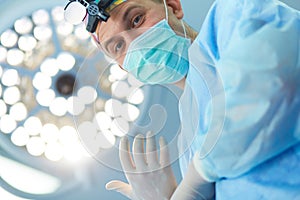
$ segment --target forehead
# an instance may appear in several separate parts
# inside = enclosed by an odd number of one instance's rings
[[[133,6],[146,8],[151,7],[151,4],[153,4],[153,0],[127,0],[127,1],[121,4],[114,9],[110,12],[110,17],[107,22],[102,23],[104,22],[98,24],[96,31],[99,41],[105,41],[111,37],[112,35],[116,35],[122,31],[125,31],[121,28],[124,26],[123,20],[123,16],[124,16],[127,9],[128,8]]]

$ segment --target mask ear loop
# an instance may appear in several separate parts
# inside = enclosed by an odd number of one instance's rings
[[[166,0],[163,0],[165,9],[166,16],[166,20],[168,23],[168,11],[167,7]],[[183,28],[185,38],[187,38],[187,35],[185,26],[183,22],[183,20],[181,20],[181,24]]]
[[[166,20],[168,23],[168,11],[167,7],[166,0],[162,1],[164,2],[165,11],[166,15]]]
[[[183,20],[181,20],[181,24],[183,28],[185,38],[187,38],[187,35],[185,26]]]

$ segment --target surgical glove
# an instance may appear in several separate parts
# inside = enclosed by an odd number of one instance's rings
[[[123,170],[129,183],[125,183],[118,180],[114,180],[106,184],[106,189],[119,192],[129,198],[135,200],[151,200],[155,199],[159,200],[170,199],[177,186],[176,180],[170,165],[168,148],[164,139],[161,137],[159,141],[160,149],[160,156],[159,160],[158,157],[155,140],[154,136],[148,133],[146,143],[146,154],[144,151],[144,139],[142,135],[136,136],[133,142],[132,158],[130,152],[130,146],[127,137],[122,138],[120,143],[119,154],[120,159]]]
[[[193,162],[191,162],[185,175],[182,181],[178,186],[171,198],[171,200],[210,200],[214,199],[215,190],[214,186],[215,186],[213,182],[208,182],[204,179],[202,177],[196,170]]]

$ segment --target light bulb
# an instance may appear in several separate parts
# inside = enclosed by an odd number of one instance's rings
[[[0,124],[0,129],[3,133],[8,134],[12,132],[17,127],[17,123],[16,122],[13,118],[12,116],[8,115],[4,115],[1,117]]]
[[[27,150],[29,153],[30,154],[34,156],[39,156],[43,154],[45,150],[46,147],[44,141],[39,137],[31,137],[26,145]]]
[[[15,30],[20,34],[27,34],[31,32],[33,27],[33,24],[29,17],[23,17],[15,21],[14,26]]]
[[[59,130],[57,126],[55,124],[47,123],[48,124],[44,124],[41,130],[40,135],[44,142],[48,143],[57,141],[59,137]]]
[[[10,87],[6,88],[6,89],[3,94],[3,98],[6,104],[12,105],[16,103],[20,100],[21,96],[20,89],[15,86]]]
[[[144,100],[145,96],[144,98],[144,93],[142,89],[133,87],[129,90],[131,91],[128,93],[127,99],[129,103],[136,104],[136,105],[141,104]]]
[[[30,138],[28,133],[24,127],[19,127],[12,133],[11,138],[12,143],[16,145],[17,146],[24,146],[28,143],[29,139]]]
[[[46,107],[50,106],[51,102],[55,99],[55,92],[51,89],[44,89],[46,90],[41,90],[37,92],[36,98],[38,103],[42,106],[48,106]]]
[[[17,71],[14,69],[9,69],[5,71],[4,72],[2,76],[2,81],[3,85],[10,87],[8,86],[14,86],[18,84],[19,84],[20,80],[20,78]]]
[[[129,124],[125,119],[121,118],[115,118],[112,123],[111,128],[111,132],[115,135],[121,137],[125,136],[128,133],[129,129]]]
[[[93,103],[96,99],[97,98],[97,94],[96,90],[93,87],[89,86],[85,86],[79,89],[77,94],[81,101],[85,103],[85,104],[89,104]]]
[[[94,119],[94,123],[96,124],[100,131],[101,130],[108,130],[111,126],[112,120],[110,116],[105,112],[99,112],[95,115]]]
[[[7,53],[7,60],[8,64],[15,66],[18,65],[22,64],[22,61],[23,63],[25,57],[24,52],[18,49],[14,48],[15,49],[10,49]]]
[[[33,22],[37,25],[43,25],[48,23],[50,19],[49,16],[48,12],[45,10],[41,9],[36,11],[32,14],[32,16]]]
[[[20,37],[18,43],[19,48],[24,51],[30,51],[34,49],[36,47],[37,43],[36,39],[33,36],[29,35],[24,35]]]
[[[24,120],[27,116],[28,112],[26,107],[24,103],[20,102],[15,104],[10,108],[10,114],[16,121],[20,121]]]
[[[39,134],[42,128],[42,124],[39,118],[38,118],[34,116],[30,117],[24,122],[24,127],[29,134],[30,135],[34,136]]]
[[[71,70],[74,66],[76,62],[75,58],[74,57],[74,56],[67,52],[62,52],[64,53],[60,53],[57,58],[58,67],[63,71],[67,71]]]
[[[1,40],[0,40],[3,46],[10,48],[14,46],[15,46],[16,42],[17,44],[18,37],[17,32],[16,34],[13,30],[9,29],[7,30],[1,34]]]
[[[105,108],[104,108],[106,113],[112,117],[116,117],[121,116],[122,103],[118,100],[114,99],[109,99],[105,104]]]
[[[68,98],[67,103],[67,108],[69,113],[73,115],[79,115],[84,111],[85,107],[84,102],[82,102],[82,101],[79,97],[75,96],[72,96]]]
[[[136,120],[140,114],[140,111],[136,106],[126,103],[124,105],[123,103],[122,110],[122,117],[126,120],[132,122]]]
[[[107,149],[113,147],[115,145],[116,139],[114,135],[108,130],[103,130],[105,131],[99,132],[98,133],[96,137],[96,141],[97,140],[100,147],[100,148]]]
[[[45,150],[45,154],[46,158],[50,160],[51,161],[58,161],[62,159],[64,154],[63,150],[63,146],[60,143],[56,142],[51,142],[47,144]]]
[[[39,72],[37,73],[36,73],[33,79],[33,83],[32,81],[34,87],[38,90],[48,89],[51,86],[52,82],[52,78],[47,75],[43,73]]]
[[[57,116],[64,116],[66,114],[67,110],[67,100],[65,98],[61,97],[58,97],[56,98],[50,103],[50,107],[49,108],[51,113]]]
[[[47,25],[44,25],[40,26],[36,26],[34,29],[33,34],[34,32],[34,37],[37,39],[41,41],[45,41],[49,40],[52,36],[53,33],[51,27]]]
[[[57,59],[51,58],[46,58],[43,62],[40,67],[41,72],[48,75],[49,76],[55,76],[58,72],[59,71],[58,64],[56,60]]]

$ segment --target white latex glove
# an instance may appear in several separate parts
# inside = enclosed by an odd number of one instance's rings
[[[130,153],[130,146],[127,137],[122,138],[120,144],[119,155],[122,167],[128,180],[129,184],[118,180],[114,180],[106,184],[106,190],[114,190],[121,193],[131,199],[136,200],[161,200],[170,199],[177,186],[176,180],[170,165],[168,148],[167,148],[165,140],[161,137],[159,141],[160,149],[160,159],[159,161],[156,147],[155,138],[148,132],[146,143],[146,154],[144,151],[144,139],[143,135],[136,136],[133,142],[133,160]]]
[[[215,185],[213,182],[209,182],[204,179],[203,178],[198,172],[195,168],[194,164],[195,163],[191,162],[185,175],[182,181],[178,186],[176,190],[173,194],[171,198],[171,200],[212,200],[214,199],[215,189]]]

